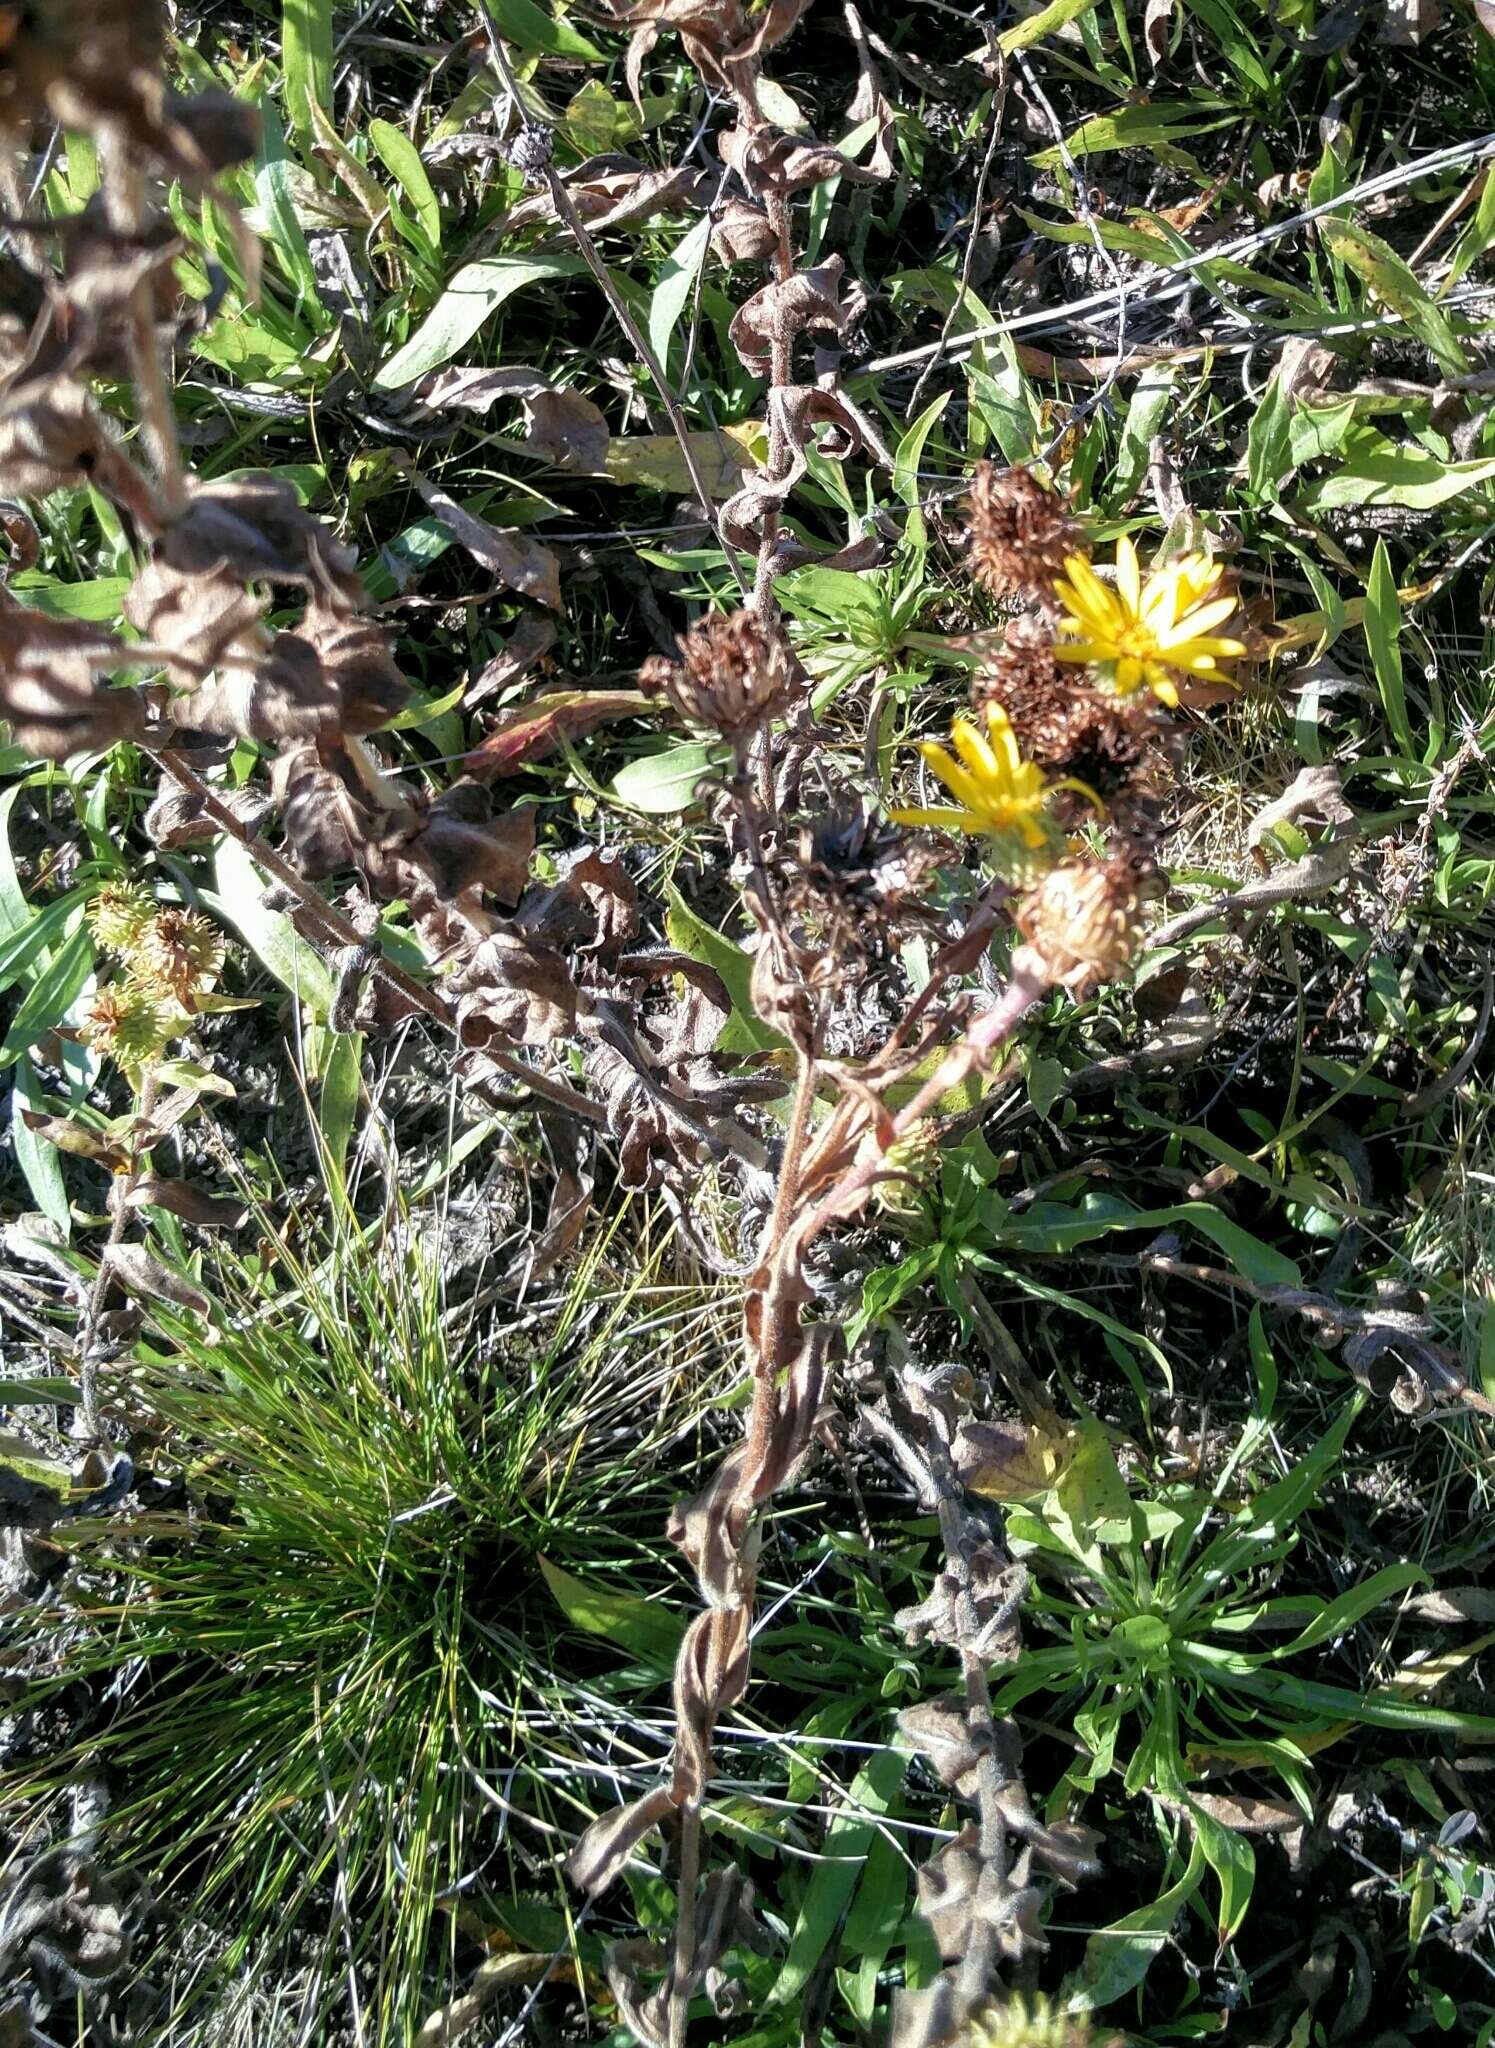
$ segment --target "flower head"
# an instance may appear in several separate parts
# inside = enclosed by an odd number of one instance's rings
[[[956,718],[950,734],[958,759],[937,742],[922,742],[920,750],[926,763],[958,802],[953,806],[893,811],[895,823],[927,826],[963,833],[1015,839],[1028,849],[1042,848],[1051,837],[1043,814],[1050,787],[1039,767],[1022,757],[1011,721],[999,703],[987,705],[985,735],[968,719]]]
[[[973,475],[968,501],[967,568],[976,581],[996,596],[1026,591],[1045,598],[1070,557],[1083,545],[1082,533],[1065,500],[1037,480],[1029,470],[1019,467],[998,473],[989,462],[981,462]]]
[[[1140,876],[1136,859],[1122,846],[1102,865],[1086,860],[1067,861],[1049,872],[1017,912],[1016,920],[1032,965],[1048,983],[1068,989],[1077,999],[1125,971],[1142,936]]]
[[[88,1011],[82,1032],[93,1052],[113,1059],[129,1073],[155,1060],[182,1024],[178,1013],[154,993],[129,979],[100,989]]]
[[[686,722],[713,728],[735,744],[743,744],[753,732],[786,709],[795,694],[796,667],[788,645],[780,633],[766,626],[756,612],[742,608],[732,614],[707,616],[679,638],[680,663],[647,661],[639,677],[646,688],[662,690]]]
[[[104,950],[122,958],[129,957],[154,914],[154,905],[146,893],[127,883],[106,883],[89,903],[87,913],[88,923],[97,942]]]
[[[159,998],[170,999],[190,1011],[195,997],[211,988],[223,966],[224,944],[216,928],[204,917],[183,909],[167,906],[150,919],[129,955],[132,974]]]
[[[1089,2017],[1066,2015],[1044,1995],[1009,1992],[1000,2006],[992,2006],[973,2020],[962,2048],[1109,2048],[1119,2048],[1120,2037],[1108,2034],[1103,2040],[1094,2035]]]
[[[1244,643],[1215,633],[1236,609],[1233,596],[1218,594],[1224,568],[1198,553],[1150,570],[1144,584],[1135,548],[1128,537],[1118,542],[1115,591],[1103,584],[1084,556],[1070,556],[1054,593],[1065,610],[1060,635],[1073,635],[1055,648],[1061,661],[1094,665],[1098,682],[1104,690],[1125,697],[1147,687],[1169,707],[1177,706],[1179,674],[1218,677],[1219,661],[1244,655]]]

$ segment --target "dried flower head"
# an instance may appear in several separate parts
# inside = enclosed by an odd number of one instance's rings
[[[185,1009],[192,1009],[195,998],[211,988],[223,966],[224,944],[216,928],[202,915],[170,906],[159,911],[146,925],[129,957],[133,976],[160,999],[170,999]]]
[[[1019,910],[1015,919],[1026,943],[1027,965],[1054,986],[1062,986],[1078,997],[1121,974],[1130,962],[1142,933],[1140,885],[1147,868],[1132,851],[1123,847],[1104,862],[1070,860],[1049,871]]]
[[[107,952],[121,959],[130,958],[155,914],[155,905],[143,891],[128,883],[108,883],[98,892],[88,906],[87,919],[96,943]]]
[[[113,1059],[128,1072],[133,1072],[157,1059],[180,1026],[179,1013],[152,990],[129,978],[99,990],[86,1016],[82,1034],[94,1053]]]
[[[1109,2034],[1103,2039],[1094,2034],[1088,2016],[1063,2013],[1044,1995],[1012,1992],[1001,2007],[993,2007],[972,2022],[961,2048],[1119,2048],[1119,2037]]]
[[[1219,595],[1224,569],[1202,554],[1189,555],[1164,566],[1152,565],[1144,582],[1136,551],[1129,537],[1118,542],[1115,590],[1106,587],[1083,555],[1072,556],[1054,592],[1066,611],[1060,625],[1059,659],[1069,663],[1090,665],[1099,688],[1122,697],[1147,689],[1171,709],[1178,704],[1178,681],[1193,674],[1221,682],[1219,663],[1245,654],[1244,642],[1215,634],[1237,608],[1234,595]]]
[[[666,674],[651,668],[651,681],[662,687],[679,715],[689,723],[709,727],[737,745],[786,708],[794,694],[797,670],[783,636],[767,628],[756,612],[740,609],[732,613],[705,617],[679,639],[681,663]]]
[[[914,839],[874,814],[864,802],[853,800],[833,805],[823,817],[798,829],[792,861],[786,860],[779,890],[787,913],[811,927],[833,952],[857,958],[882,951],[894,939],[930,916],[918,898],[943,858],[933,843]]]
[[[1083,533],[1064,500],[1023,467],[999,472],[988,462],[978,464],[968,497],[967,566],[974,580],[997,597],[1023,592],[1047,598],[1069,559],[1084,547]]]

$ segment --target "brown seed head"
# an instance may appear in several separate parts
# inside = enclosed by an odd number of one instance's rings
[[[798,679],[790,650],[780,635],[766,628],[757,614],[743,608],[733,613],[706,617],[680,638],[681,664],[666,675],[654,668],[649,679],[661,685],[677,712],[686,722],[711,728],[735,744],[743,741],[789,705]]]
[[[186,910],[170,907],[160,910],[143,931],[131,955],[131,970],[140,984],[162,1000],[170,999],[190,1011],[196,997],[211,988],[223,965],[224,945],[216,929],[207,919]]]
[[[1047,599],[1069,556],[1084,550],[1083,533],[1064,500],[1021,467],[1000,472],[984,461],[975,470],[968,499],[967,566],[974,579],[996,597],[1025,592]]]
[[[1024,964],[1053,985],[1062,986],[1078,997],[1119,976],[1130,962],[1142,933],[1140,884],[1147,869],[1130,849],[1119,849],[1104,864],[1082,860],[1066,861],[1046,875],[1017,913],[1017,923],[1026,944],[1019,950],[1029,956]]]

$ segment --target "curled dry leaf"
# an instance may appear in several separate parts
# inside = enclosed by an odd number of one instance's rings
[[[44,1142],[70,1155],[84,1158],[113,1172],[129,1166],[129,1154],[117,1144],[68,1118],[22,1109],[21,1114],[25,1127]]]
[[[548,1044],[575,1031],[577,1013],[577,990],[564,957],[555,949],[512,929],[500,929],[486,936],[450,982],[458,997],[457,1030],[460,1043],[472,1050]]]
[[[847,316],[839,295],[844,265],[840,255],[832,255],[821,265],[766,284],[737,310],[729,326],[729,336],[745,368],[754,376],[768,376],[772,367],[772,351],[774,343],[791,344],[800,333],[813,328],[841,333]]]
[[[646,37],[645,50],[652,48],[662,28],[678,30],[688,58],[710,85],[751,95],[755,60],[789,34],[810,0],[769,0],[758,8],[741,0],[607,0],[615,16],[624,23],[639,24],[634,42]],[[630,84],[634,84],[634,57],[629,50]]]
[[[785,196],[834,177],[855,182],[877,182],[882,173],[860,166],[829,145],[817,141],[790,136],[761,125],[749,129],[739,125],[719,134],[717,147],[725,162],[738,174],[748,192],[756,197],[771,191]]]
[[[281,478],[253,476],[199,487],[182,515],[165,531],[158,558],[169,568],[193,577],[227,573],[241,581],[291,585],[356,608],[363,595],[352,552],[336,540],[326,525],[302,506],[293,488]]]
[[[219,836],[223,828],[206,812],[202,798],[163,777],[161,788],[144,815],[144,827],[153,844],[162,851],[174,851],[189,846],[204,844]],[[235,790],[226,788],[218,792],[220,802],[230,811],[246,834],[253,834],[271,809],[269,799],[247,787]]]
[[[490,893],[509,906],[517,903],[524,889],[534,845],[536,813],[532,807],[516,808],[494,818],[489,793],[478,782],[463,778],[452,784],[432,807],[411,848],[432,875],[439,893],[449,901],[472,891]]]
[[[575,740],[606,724],[648,713],[652,699],[640,690],[577,690],[552,691],[527,703],[509,707],[500,713],[494,729],[464,758],[464,773],[484,781],[512,774],[525,765],[553,753],[563,741]]]
[[[58,761],[80,751],[105,749],[121,739],[142,737],[146,724],[143,700],[134,689],[109,687],[95,679],[99,668],[128,665],[132,654],[109,636],[83,622],[50,619],[19,604],[0,587],[0,717],[10,725],[12,741],[28,753]]]
[[[585,1830],[566,1860],[567,1877],[579,1889],[594,1895],[606,1889],[620,1874],[638,1846],[675,1807],[671,1787],[662,1784],[635,1801],[602,1815]]]
[[[464,709],[469,710],[485,699],[522,680],[555,644],[559,632],[554,620],[540,613],[526,613],[520,616],[502,649],[470,683],[463,700]]]
[[[855,50],[858,67],[858,86],[846,112],[848,127],[855,127],[868,120],[875,121],[874,144],[867,169],[876,177],[885,178],[892,175],[895,167],[892,145],[894,121],[893,109],[884,94],[867,35],[857,7],[847,0],[842,13]]]
[[[130,1211],[154,1206],[165,1209],[183,1220],[205,1228],[240,1228],[249,1214],[247,1205],[235,1197],[213,1195],[187,1181],[148,1172],[132,1184],[124,1195],[123,1206]]]
[[[450,496],[412,469],[411,480],[427,506],[458,543],[505,586],[557,610],[563,609],[557,558],[551,550],[517,530],[501,529],[460,507]]]
[[[455,410],[485,413],[502,398],[518,399],[524,407],[527,437],[536,454],[563,468],[598,474],[605,469],[610,436],[604,414],[590,399],[570,389],[558,389],[531,371],[515,368],[485,369],[459,365],[435,372],[412,389],[411,396],[424,416]]]
[[[211,1312],[211,1301],[201,1290],[153,1256],[143,1244],[114,1244],[105,1251],[103,1263],[110,1276],[129,1294],[139,1299],[158,1301],[186,1309],[205,1317]]]

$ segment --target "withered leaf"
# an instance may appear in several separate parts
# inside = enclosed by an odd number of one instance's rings
[[[586,1829],[569,1855],[566,1865],[567,1876],[577,1888],[594,1895],[606,1889],[619,1875],[637,1847],[674,1808],[676,1803],[671,1787],[662,1785],[635,1801],[603,1815]]]
[[[319,519],[304,508],[288,481],[263,474],[201,486],[161,542],[160,557],[168,566],[190,576],[229,572],[244,582],[286,583],[355,606],[362,600],[362,586],[356,574],[356,558]]]
[[[147,1173],[136,1182],[125,1197],[125,1207],[132,1210],[147,1207],[160,1207],[188,1222],[206,1228],[239,1228],[250,1214],[247,1205],[235,1197],[216,1196],[185,1180]]]
[[[839,255],[832,255],[820,266],[765,285],[738,309],[729,326],[729,336],[745,367],[754,377],[770,374],[773,342],[791,342],[798,334],[812,327],[840,332],[846,316],[840,300],[840,286],[844,265]]]
[[[796,138],[762,126],[749,130],[739,126],[721,132],[717,146],[723,158],[738,174],[747,190],[756,196],[770,191],[787,195],[834,177],[859,182],[876,182],[883,173],[860,166],[829,145],[816,141]]]
[[[742,197],[732,197],[726,201],[711,232],[711,248],[718,259],[728,265],[745,262],[766,260],[777,246],[777,237],[765,209],[761,204]]]
[[[529,442],[535,451],[559,468],[595,474],[605,471],[610,434],[604,414],[592,401],[576,391],[545,388],[524,401]]]
[[[28,754],[60,762],[81,751],[101,751],[121,740],[142,737],[146,726],[144,707],[140,694],[129,688],[111,688],[96,681],[89,656],[58,651],[35,656],[31,663],[0,674],[0,716],[9,726],[13,743]]]
[[[138,1298],[159,1301],[187,1309],[202,1316],[208,1316],[212,1308],[208,1296],[192,1283],[169,1268],[140,1244],[117,1244],[107,1248],[103,1262],[107,1270],[126,1292]]]
[[[557,558],[550,549],[516,529],[501,529],[462,508],[446,493],[412,469],[410,477],[423,500],[462,547],[509,588],[558,610],[563,609]]]
[[[511,930],[494,932],[482,941],[450,985],[461,992],[457,1010],[457,1032],[462,1045],[478,1052],[491,1045],[543,1045],[572,1032],[576,1021],[577,991],[564,958],[554,949]]]
[[[444,793],[431,810],[412,848],[433,872],[440,892],[451,899],[470,889],[486,891],[510,906],[517,903],[524,889],[534,845],[536,813],[532,807],[514,808],[494,819],[487,790],[471,779],[459,779]]]
[[[223,828],[207,814],[201,798],[165,779],[142,820],[147,834],[162,851],[174,851],[186,846],[201,844],[219,836]],[[219,798],[247,834],[254,832],[272,807],[267,798],[246,787],[238,790],[224,789],[218,792]]]
[[[114,1171],[128,1165],[130,1156],[116,1144],[70,1119],[25,1109],[21,1112],[24,1125],[43,1141],[68,1154],[84,1158]]]
[[[542,614],[525,612],[517,621],[505,645],[469,685],[463,700],[465,710],[522,680],[548,652],[558,638],[558,629],[554,620]]]
[[[650,711],[651,699],[642,692],[633,690],[567,690],[554,692],[501,712],[494,730],[465,757],[463,767],[465,774],[487,780],[516,772],[521,766],[555,752],[561,741],[579,738],[603,725]]]

